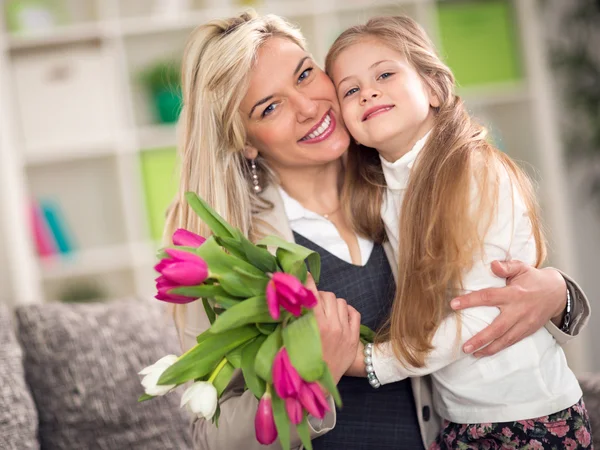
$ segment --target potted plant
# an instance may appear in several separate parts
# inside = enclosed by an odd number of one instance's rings
[[[140,73],[140,80],[149,94],[153,99],[155,114],[159,122],[164,123],[173,123],[177,121],[181,108],[181,75],[179,63],[174,61],[158,61],[148,67]]]

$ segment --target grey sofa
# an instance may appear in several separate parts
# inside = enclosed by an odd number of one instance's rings
[[[179,407],[179,395],[175,393],[139,404],[136,399],[143,393],[137,372],[168,353],[179,354],[179,346],[170,316],[158,301],[125,300],[80,305],[53,303],[20,307],[13,313],[0,306],[0,450],[50,449],[71,450],[96,449],[109,450],[130,449],[159,450],[172,449],[183,450],[192,449],[188,417]]]

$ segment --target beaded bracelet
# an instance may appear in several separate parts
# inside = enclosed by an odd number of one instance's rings
[[[373,344],[371,343],[365,344],[364,351],[363,351],[365,367],[369,384],[375,389],[380,387],[381,385],[375,373],[374,368],[372,364],[372,354]]]

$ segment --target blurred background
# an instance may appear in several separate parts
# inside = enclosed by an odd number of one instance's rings
[[[600,40],[600,3],[596,0],[462,0],[458,1],[410,0],[2,0],[0,30],[0,302],[12,307],[50,302],[96,302],[134,296],[153,298],[154,254],[159,245],[165,210],[177,187],[175,125],[180,108],[179,65],[186,38],[194,27],[214,17],[228,16],[249,7],[281,15],[300,26],[317,61],[321,64],[329,46],[342,30],[375,15],[404,13],[413,17],[426,28],[457,77],[461,94],[474,114],[489,127],[493,143],[523,164],[535,179],[550,240],[550,264],[575,277],[595,307],[600,291],[600,274],[597,269],[600,250]],[[600,349],[593,344],[600,338],[600,315],[594,316],[584,337],[568,346],[569,359],[575,371],[600,371]]]

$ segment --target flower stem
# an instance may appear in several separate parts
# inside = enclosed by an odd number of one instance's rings
[[[212,384],[222,369],[227,363],[228,362],[226,358],[223,358],[212,373],[208,380],[208,382]]]

